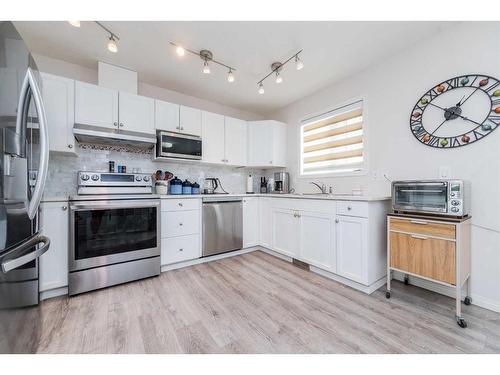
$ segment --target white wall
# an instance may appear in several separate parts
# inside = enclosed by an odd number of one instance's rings
[[[302,118],[331,109],[353,98],[364,97],[369,172],[366,176],[327,178],[320,179],[328,185],[333,185],[337,192],[349,192],[354,188],[362,187],[369,193],[390,195],[390,184],[381,176],[386,172],[390,179],[437,178],[439,165],[451,167],[451,177],[469,179],[472,183],[472,296],[475,303],[500,311],[500,130],[477,142],[468,146],[450,150],[440,150],[423,145],[414,138],[409,128],[409,116],[416,101],[432,86],[446,79],[462,74],[480,73],[500,78],[500,23],[461,23],[438,34],[424,42],[409,47],[406,51],[390,58],[367,70],[300,100],[273,114],[273,118],[289,123],[287,164],[292,176],[293,186],[299,191],[314,190],[309,182],[317,179],[298,179],[299,161],[299,123]]]
[[[144,83],[139,81],[138,86],[138,94],[141,95],[174,103],[193,107],[208,111],[246,120],[263,120],[261,115],[237,109],[218,103],[210,101],[160,87]],[[69,78],[94,84],[98,84],[98,80],[97,61],[95,70],[93,69],[38,54],[32,54],[40,71]]]

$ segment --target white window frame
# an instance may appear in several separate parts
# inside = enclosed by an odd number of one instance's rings
[[[298,168],[298,178],[303,179],[331,178],[336,177],[345,177],[366,176],[369,170],[368,165],[369,156],[368,147],[368,128],[367,104],[367,100],[363,97],[357,97],[338,104],[321,111],[305,116],[300,120],[298,130],[298,140],[297,140],[299,149]],[[311,174],[302,174],[303,147],[302,136],[302,127],[308,125],[303,122],[309,121],[315,118],[321,119],[320,118],[340,109],[357,103],[358,102],[362,102],[362,109],[363,121],[362,125],[363,135],[363,161],[359,169],[361,170],[344,172],[338,172],[332,171],[324,173],[311,175]]]

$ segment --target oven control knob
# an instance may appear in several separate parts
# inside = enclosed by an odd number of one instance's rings
[[[145,176],[144,175],[143,180],[146,182],[150,181],[150,177],[149,176]]]
[[[81,180],[85,181],[89,180],[89,175],[87,174],[82,174],[81,176]]]
[[[95,174],[93,174],[91,178],[94,182],[95,181],[99,180],[99,175]]]
[[[460,201],[456,200],[452,200],[451,203],[453,206],[457,206],[460,205]]]
[[[456,207],[452,207],[451,210],[451,211],[456,213],[457,212],[460,210]]]
[[[142,180],[141,176],[137,176],[136,175],[135,180],[139,182],[140,181]]]
[[[451,197],[455,197],[456,193],[455,195],[455,192],[451,192],[450,195]]]

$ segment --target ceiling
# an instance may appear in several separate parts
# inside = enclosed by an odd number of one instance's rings
[[[114,54],[108,51],[106,47],[108,34],[92,22],[81,22],[81,28],[74,28],[66,22],[15,22],[16,26],[32,52],[95,69],[99,60],[122,66],[138,72],[140,81],[259,114],[265,114],[283,107],[326,86],[349,76],[424,39],[429,38],[450,24],[442,22],[216,22],[165,22],[103,21],[104,25],[120,37],[118,53]],[[226,81],[227,69],[212,65],[210,75],[202,75],[202,61],[196,56],[187,54],[179,59],[169,41],[173,41],[193,50],[209,49],[213,52],[214,58],[236,68],[234,84]],[[301,71],[297,71],[292,61],[282,70],[283,83],[277,85],[271,77],[264,82],[265,95],[257,94],[257,82],[268,73],[272,62],[284,60],[303,48],[301,56],[305,66]]]

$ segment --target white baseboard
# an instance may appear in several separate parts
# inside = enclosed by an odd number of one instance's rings
[[[267,248],[261,246],[259,247],[258,247],[254,250],[259,250],[268,254],[276,257],[286,261],[291,262],[293,261],[293,258],[290,257],[279,253]]]
[[[67,295],[68,293],[68,287],[60,287],[58,288],[52,289],[40,292],[39,297],[40,301],[42,301],[48,299]]]
[[[259,247],[252,247],[244,249],[221,254],[214,255],[209,257],[199,258],[187,261],[171,264],[161,266],[161,272],[165,272],[168,271],[182,268],[198,264],[206,263],[212,261],[235,256],[255,251],[261,248]]]

